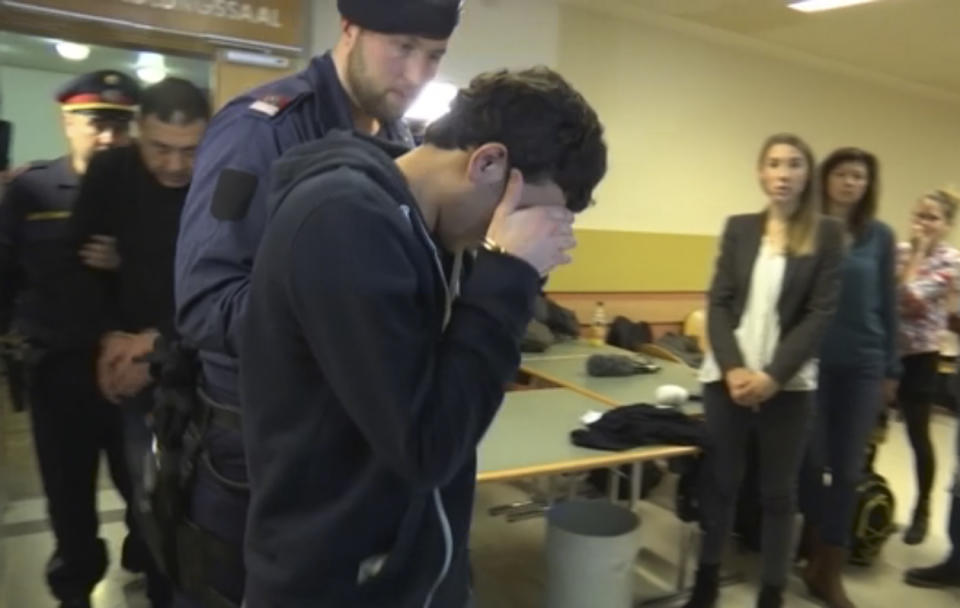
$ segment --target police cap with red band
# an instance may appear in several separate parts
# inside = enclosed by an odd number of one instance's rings
[[[102,70],[81,75],[69,82],[57,92],[56,98],[64,111],[71,112],[97,113],[106,112],[126,112],[132,115],[139,103],[140,88],[136,80],[122,72],[111,70]]]

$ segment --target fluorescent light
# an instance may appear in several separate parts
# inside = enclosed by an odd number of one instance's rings
[[[165,79],[167,75],[167,70],[163,67],[154,67],[148,66],[144,67],[138,68],[136,72],[139,79],[148,84],[155,84]]]
[[[794,0],[788,4],[788,7],[794,10],[808,13],[813,12],[825,11],[873,2],[876,0]]]
[[[409,119],[431,122],[447,113],[453,100],[456,96],[458,89],[454,84],[433,81],[427,84],[419,96],[405,115]]]
[[[164,56],[157,53],[147,52],[140,52],[138,55],[137,68],[136,72],[139,79],[148,84],[153,84],[162,81],[167,75]]]
[[[161,67],[165,65],[165,60],[163,55],[151,52],[140,52],[138,55],[137,65],[141,67]]]
[[[89,46],[65,41],[56,41],[55,48],[58,54],[65,59],[73,61],[83,61],[89,57],[91,50]]]
[[[277,55],[271,55],[263,53],[237,50],[226,50],[225,59],[230,62],[241,64],[266,67],[280,69],[286,69],[290,67],[290,59],[286,57]]]

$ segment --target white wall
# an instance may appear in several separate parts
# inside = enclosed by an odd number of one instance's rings
[[[521,68],[541,64],[555,67],[557,63],[560,30],[559,25],[560,7],[552,0],[470,0],[466,3],[461,23],[452,39],[449,51],[443,62],[438,79],[463,86],[474,76],[486,70],[502,68]],[[316,0],[312,8],[312,48],[315,54],[324,52],[336,42],[339,23],[335,0]]]
[[[596,197],[599,203],[577,222],[581,228],[691,234],[717,234],[726,215],[758,209],[764,202],[755,177],[756,156],[763,139],[774,132],[792,131],[806,139],[821,158],[840,145],[858,145],[877,154],[882,165],[880,215],[899,230],[905,227],[909,207],[924,191],[960,180],[960,104],[923,95],[903,87],[888,86],[870,78],[838,73],[776,55],[639,21],[597,14],[580,8],[564,7],[561,18],[561,46],[559,68],[596,108],[606,126],[611,168]]]
[[[598,205],[584,214],[577,223],[584,228],[682,234],[716,234],[726,215],[756,208],[763,203],[753,170],[760,141],[775,131],[794,131],[808,140],[820,157],[840,145],[857,145],[877,153],[882,164],[881,217],[900,230],[916,197],[928,189],[960,181],[960,104],[850,70],[833,69],[808,57],[789,56],[763,44],[747,44],[738,35],[695,28],[676,29],[657,22],[598,13],[550,0],[469,0],[439,78],[462,85],[482,70],[543,64],[557,68],[577,86],[596,107],[606,125],[610,147],[610,173],[598,192]],[[335,42],[339,23],[335,0],[317,0],[312,20],[313,50],[320,53]]]
[[[54,91],[76,76],[71,74],[27,69],[0,65],[0,97],[2,101],[0,108],[0,118],[13,123],[11,166],[16,167],[35,160],[51,159],[64,155],[68,149],[62,131],[59,108],[54,99]]]

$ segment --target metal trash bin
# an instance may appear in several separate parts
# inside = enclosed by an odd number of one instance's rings
[[[572,501],[554,505],[547,514],[548,527],[546,545],[547,573],[547,608],[630,608],[634,602],[634,565],[639,548],[639,534],[640,518],[630,510],[604,501]]]

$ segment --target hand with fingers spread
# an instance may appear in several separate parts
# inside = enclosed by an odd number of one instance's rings
[[[507,187],[488,230],[487,238],[508,253],[529,263],[542,276],[546,276],[555,268],[570,262],[571,258],[568,252],[576,246],[573,230],[574,214],[563,207],[542,206],[519,209],[518,205],[525,183],[519,170],[513,169]]]
[[[93,235],[90,241],[80,249],[79,254],[84,263],[89,267],[101,270],[115,270],[120,267],[121,260],[117,248],[117,243],[116,238],[104,235]]]

